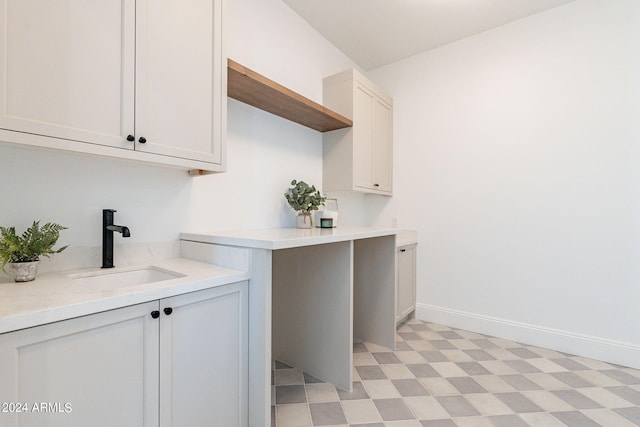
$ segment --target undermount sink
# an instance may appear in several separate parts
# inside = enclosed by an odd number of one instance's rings
[[[184,274],[179,273],[154,266],[144,266],[142,267],[137,267],[108,270],[74,274],[69,276],[72,279],[77,283],[96,289],[112,289],[130,287],[178,278],[185,277]]]

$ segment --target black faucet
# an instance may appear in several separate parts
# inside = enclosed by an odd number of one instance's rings
[[[117,211],[113,209],[103,209],[103,226],[102,231],[103,235],[102,254],[102,268],[114,268],[113,259],[113,232],[115,231],[121,233],[124,238],[130,237],[130,232],[127,226],[114,225],[114,213]]]

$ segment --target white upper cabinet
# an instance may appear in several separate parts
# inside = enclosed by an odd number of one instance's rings
[[[147,0],[139,2],[136,30],[138,35],[136,65],[136,150],[181,158],[198,160],[218,165],[222,163],[223,117],[221,113],[226,105],[226,62],[219,53],[222,49],[221,31],[222,21],[222,2],[217,0]],[[147,142],[140,145],[141,138]]]
[[[0,43],[3,53],[0,60],[0,128],[31,134],[122,148],[131,146],[125,139],[127,129],[133,129],[135,28],[133,24],[135,15],[135,0],[60,0],[55,2],[44,0],[1,0],[0,5]],[[47,145],[55,147],[57,142],[51,138]]]
[[[392,195],[393,131],[392,99],[356,70],[347,71],[325,78],[323,82],[323,101],[324,105],[353,120],[352,128],[326,132],[323,136],[323,191],[349,190],[386,195]]]
[[[43,0],[0,0],[0,44],[4,52],[0,57],[0,140],[5,141],[144,161],[192,169],[224,171],[224,138],[226,122],[226,61],[222,45],[223,0]]]

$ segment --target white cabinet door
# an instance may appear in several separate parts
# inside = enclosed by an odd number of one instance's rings
[[[160,373],[160,427],[223,426],[246,426],[248,417],[248,352],[248,305],[247,282],[225,286],[178,296],[161,301]]]
[[[0,129],[53,137],[58,139],[84,142],[121,148],[133,148],[132,144],[126,140],[127,132],[133,132],[135,30],[134,26],[135,0],[0,0],[0,45],[2,49],[0,56]],[[56,142],[52,139],[51,146],[55,147]]]
[[[111,426],[140,426],[149,427],[158,425],[158,321],[151,318],[150,313],[158,308],[158,302],[153,302],[41,326],[0,335],[0,402],[26,403],[22,413],[0,413],[0,425],[26,427]]]
[[[220,53],[222,49],[222,0],[139,0],[137,18],[136,99],[136,150],[174,157],[218,164],[222,162],[222,144],[226,98],[226,66]]]
[[[376,98],[374,108],[373,130],[374,146],[374,162],[373,185],[374,189],[386,192],[391,194],[392,190],[393,141],[392,128],[392,110],[391,106],[379,98]]]
[[[356,70],[349,70],[323,79],[323,101],[326,106],[353,120],[352,129],[342,129],[324,133],[323,138],[323,191],[341,191],[348,190],[392,196],[393,141],[392,128],[392,99],[383,92]]]
[[[226,125],[226,57],[223,50],[223,0],[0,0],[0,135],[5,141],[150,162],[211,171],[224,171],[224,140]]]
[[[360,84],[356,84],[354,89],[353,126],[354,174],[354,186],[366,189],[372,189],[374,185],[374,154],[375,144],[374,125],[375,99],[374,95]]]
[[[416,244],[402,247],[397,249],[397,260],[398,264],[397,271],[397,298],[396,303],[397,307],[396,314],[396,321],[401,321],[413,311],[415,310],[416,298]]]

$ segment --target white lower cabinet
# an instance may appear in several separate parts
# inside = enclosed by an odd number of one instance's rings
[[[400,322],[407,318],[415,309],[416,303],[416,244],[412,244],[405,246],[397,247],[397,262],[396,309],[396,322]]]
[[[247,282],[241,282],[169,298],[13,332],[0,335],[0,426],[40,427],[73,426],[204,426],[213,425],[246,426],[248,409],[247,388],[247,335],[248,331]]]

